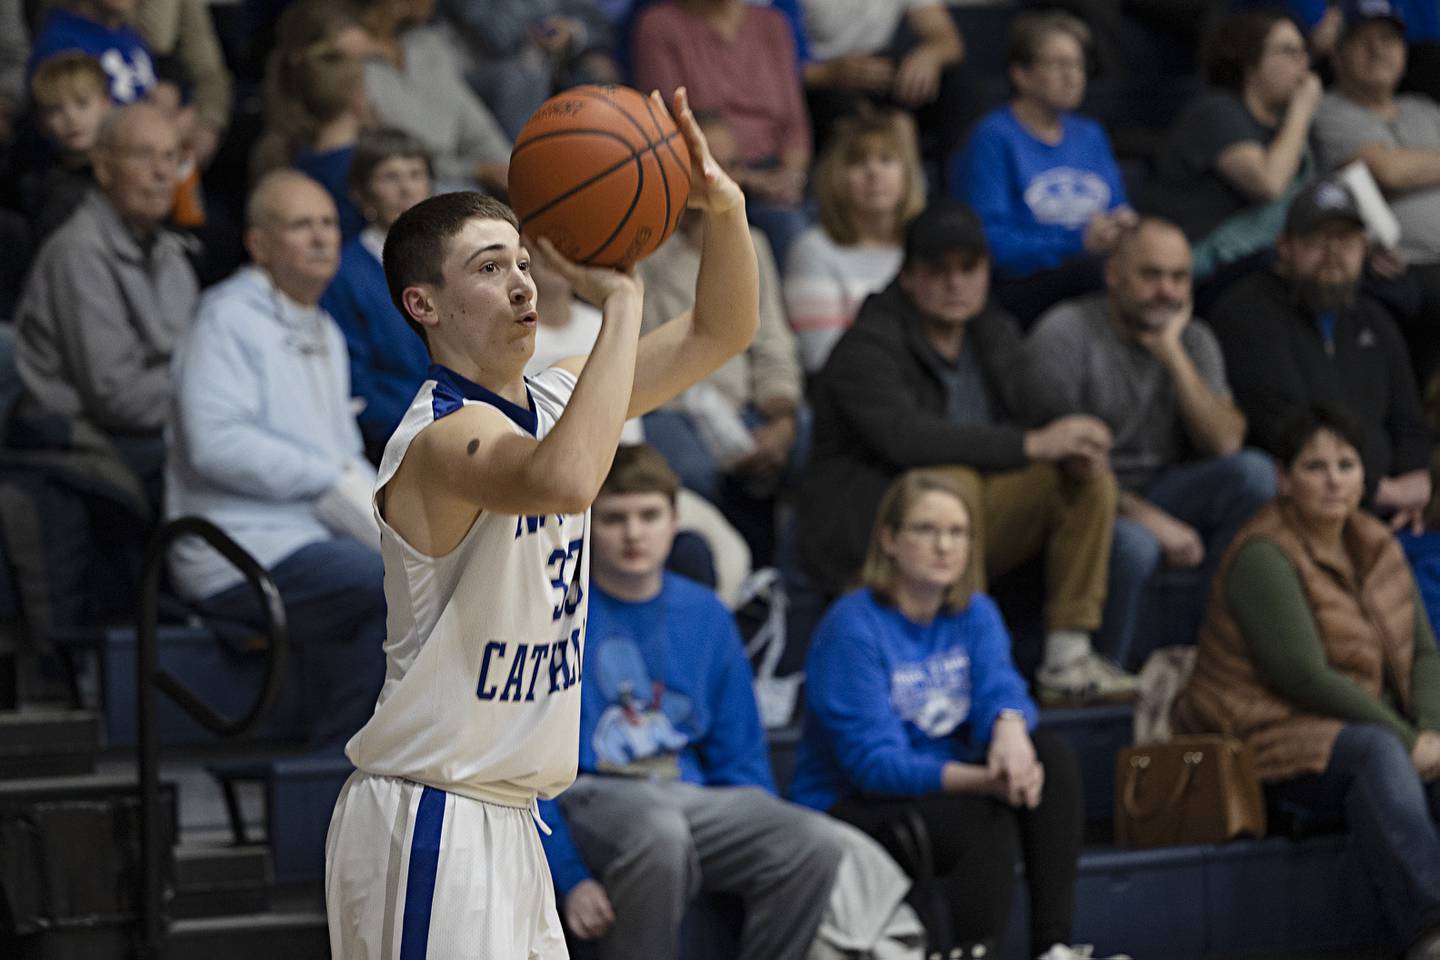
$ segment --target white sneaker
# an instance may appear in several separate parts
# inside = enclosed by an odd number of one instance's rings
[[[1090,960],[1093,956],[1094,946],[1087,944],[1071,946],[1057,943],[1052,945],[1050,949],[1036,959],[1039,960]],[[1129,955],[1117,954],[1106,958],[1095,958],[1095,960],[1133,960]]]
[[[1091,651],[1063,665],[1042,664],[1036,675],[1038,692],[1042,705],[1050,707],[1108,702],[1127,702],[1136,699],[1138,692],[1138,680],[1105,657]]]

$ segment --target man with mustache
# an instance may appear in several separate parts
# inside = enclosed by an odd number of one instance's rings
[[[1422,417],[1410,356],[1397,326],[1380,304],[1359,291],[1367,250],[1364,224],[1351,192],[1341,183],[1321,179],[1297,195],[1289,210],[1278,244],[1276,270],[1259,272],[1240,282],[1216,305],[1212,318],[1237,401],[1251,423],[1251,443],[1271,453],[1281,449],[1283,425],[1299,412],[1319,403],[1342,407],[1365,429],[1364,460],[1368,505],[1398,528],[1420,529],[1431,488],[1428,469],[1433,439]]]
[[[1165,636],[1166,642],[1185,641],[1196,630],[1213,568],[1237,528],[1274,495],[1274,469],[1267,456],[1242,448],[1247,421],[1231,398],[1220,349],[1210,330],[1192,315],[1192,255],[1183,231],[1166,220],[1146,217],[1123,236],[1105,267],[1106,292],[1059,304],[1042,318],[1026,343],[1025,392],[1032,422],[1069,414],[1089,414],[1107,423],[1115,439],[1108,456],[1121,490],[1110,563],[1110,589],[1095,646],[1123,666],[1140,661],[1147,649],[1133,649],[1135,637]],[[1173,577],[1175,591],[1147,589],[1161,567],[1193,571],[1189,576]],[[1164,609],[1145,600],[1164,595]],[[1140,622],[1160,629],[1137,630]],[[1151,611],[1165,618],[1152,624]]]
[[[335,204],[322,186],[300,172],[285,169],[265,176],[252,192],[247,208],[245,242],[253,262],[205,293],[191,328],[175,350],[175,400],[169,428],[170,453],[165,472],[167,517],[200,516],[216,524],[270,572],[282,596],[303,682],[304,732],[317,749],[341,745],[369,718],[384,677],[385,604],[379,530],[367,503],[377,474],[366,459],[351,400],[348,351],[341,331],[318,303],[339,265],[340,234]],[[183,538],[170,555],[172,578],[179,591],[205,615],[260,625],[264,619],[256,597],[237,569],[202,543]]]

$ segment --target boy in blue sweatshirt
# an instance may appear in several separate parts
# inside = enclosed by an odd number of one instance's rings
[[[598,939],[602,957],[627,959],[676,957],[680,924],[690,899],[703,889],[737,893],[745,902],[740,960],[798,960],[806,955],[817,934],[847,842],[839,823],[776,797],[743,644],[731,614],[711,592],[662,569],[676,530],[678,478],[653,447],[621,447],[593,509],[591,587],[580,726],[579,777],[556,801],[541,801],[542,816],[553,831],[542,839],[570,931],[581,939]]]

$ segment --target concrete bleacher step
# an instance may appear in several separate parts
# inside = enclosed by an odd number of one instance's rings
[[[87,711],[57,710],[0,711],[0,778],[7,779],[89,775],[95,771],[95,760],[100,748],[100,721],[97,714]]]
[[[181,920],[171,925],[164,955],[166,960],[323,960],[330,956],[325,914],[317,912],[295,912],[291,913],[262,913],[232,916]]]
[[[269,851],[264,846],[224,846],[182,843],[175,848],[175,896],[170,906],[171,916],[179,920],[266,912],[270,906],[270,893],[274,880]]]

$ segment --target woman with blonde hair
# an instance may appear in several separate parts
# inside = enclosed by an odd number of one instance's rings
[[[813,180],[820,222],[799,235],[788,255],[783,282],[788,318],[796,336],[806,372],[818,372],[836,341],[853,322],[863,298],[884,288],[899,270],[905,226],[925,205],[925,186],[912,119],[903,114],[869,112],[840,121],[818,162]]]
[[[890,824],[918,818],[927,841],[950,932],[957,943],[986,943],[988,955],[1005,956],[1001,941],[1009,925],[1016,863],[1023,862],[1030,896],[1031,955],[1056,960],[1091,956],[1070,948],[1074,882],[1082,832],[1080,781],[1076,759],[1065,741],[1051,734],[1032,733],[1038,712],[1011,660],[1009,634],[992,599],[968,589],[971,552],[970,510],[960,485],[942,470],[915,470],[894,480],[881,503],[858,589],[837,601],[817,628],[807,662],[807,714],[791,794],[795,801],[829,813],[872,834],[912,871],[917,863],[900,846]]]
[[[342,0],[301,0],[282,13],[277,30],[278,42],[267,63],[263,88],[264,130],[251,155],[252,183],[274,169],[294,166],[324,185],[336,203],[343,238],[348,241],[358,234],[365,224],[348,190],[348,175],[354,146],[362,130],[371,124],[371,112],[365,95],[364,60],[371,46],[350,5]]]

